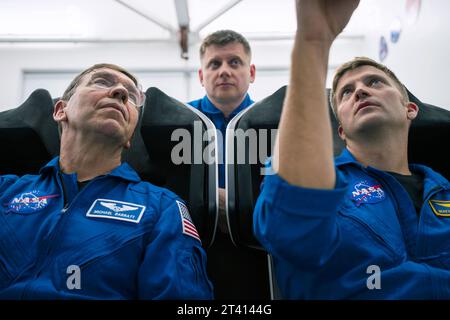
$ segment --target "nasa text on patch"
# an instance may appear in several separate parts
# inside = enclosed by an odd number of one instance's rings
[[[450,200],[429,200],[429,204],[435,215],[443,217],[450,217]]]
[[[201,242],[199,235],[195,227],[189,214],[188,209],[185,204],[177,200],[176,201],[176,202],[178,206],[182,222],[182,230],[183,234],[185,234],[194,238],[200,241]]]
[[[364,203],[367,204],[371,204],[379,202],[385,199],[385,193],[380,183],[375,180],[369,179],[368,180],[356,181],[353,185],[351,192],[351,198],[355,203],[357,207]]]
[[[96,199],[91,206],[86,214],[87,217],[91,217],[111,219],[124,221],[136,223],[139,223],[141,219],[146,207],[142,205],[120,201],[108,199]]]
[[[21,214],[28,214],[37,212],[43,209],[48,206],[52,198],[56,198],[59,197],[59,194],[54,194],[48,195],[41,191],[37,190],[33,190],[16,195],[11,201],[11,202],[6,204],[8,207],[7,212],[13,212]]]

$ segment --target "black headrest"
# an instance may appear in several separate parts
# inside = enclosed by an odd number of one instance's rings
[[[0,147],[2,150],[2,155],[0,158],[0,174],[13,174],[22,175],[28,173],[35,173],[52,158],[59,153],[59,137],[57,125],[52,116],[53,110],[53,101],[48,91],[43,89],[36,89],[21,106],[6,111],[0,112]]]
[[[146,103],[142,111],[140,122],[140,129],[135,135],[133,143],[137,142],[145,147],[146,152],[142,153],[140,148],[133,150],[137,157],[129,157],[128,161],[134,166],[143,168],[145,170],[140,170],[140,174],[144,175],[148,180],[157,185],[168,187],[173,190],[180,196],[186,199],[188,199],[187,188],[178,185],[181,177],[185,176],[187,182],[189,181],[190,171],[189,172],[190,164],[185,164],[175,165],[171,158],[173,149],[180,141],[172,141],[172,135],[175,130],[180,129],[186,129],[193,138],[194,128],[194,122],[202,123],[201,118],[183,103],[167,95],[157,88],[151,87],[146,92]],[[136,144],[132,147],[136,149]]]
[[[408,148],[408,159],[410,163],[415,163],[427,165],[443,175],[450,180],[450,163],[442,156],[444,153],[443,148],[447,146],[446,140],[441,137],[450,137],[450,111],[430,104],[424,103],[407,90],[410,101],[418,105],[419,109],[418,116],[412,122],[409,133]],[[335,154],[340,153],[345,146],[337,133],[337,121],[333,115],[332,119],[334,139]]]
[[[413,121],[410,129],[409,136],[408,158],[411,163],[417,163],[427,165],[450,180],[450,163],[445,155],[448,145],[447,138],[450,137],[450,111],[436,106],[421,102],[418,98],[408,91],[410,100],[418,105],[419,109],[418,116]]]
[[[143,108],[140,120],[140,127],[135,134],[132,144],[132,148],[124,154],[124,158],[137,169],[142,178],[151,182],[156,185],[167,188],[186,200],[193,220],[200,234],[204,246],[209,246],[213,240],[217,216],[216,199],[215,163],[206,164],[202,157],[204,148],[209,144],[202,139],[204,132],[210,129],[201,114],[196,112],[193,108],[167,95],[157,88],[151,87],[146,92],[146,102]],[[174,164],[173,153],[182,142],[172,135],[177,130],[183,130],[189,134],[190,141],[184,141],[189,147],[190,159],[188,163]],[[194,162],[195,154],[200,150],[200,161]]]
[[[419,111],[417,118],[413,120],[409,135],[409,161],[412,163],[419,163],[428,165],[448,178],[450,177],[450,164],[442,155],[443,142],[442,137],[450,137],[450,111],[439,107],[422,102],[410,92],[408,90],[409,99],[418,105]],[[270,128],[277,128],[281,113],[282,106],[286,89],[286,85],[268,97],[255,104],[240,120],[245,127],[252,128],[254,127],[259,128],[265,127]],[[338,124],[335,117],[330,108],[330,115],[333,133],[334,153],[336,155],[340,154],[345,145],[337,133]],[[327,96],[329,93],[329,89],[327,89]]]

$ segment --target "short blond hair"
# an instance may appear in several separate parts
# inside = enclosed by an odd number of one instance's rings
[[[241,34],[235,31],[231,30],[219,30],[212,33],[207,36],[202,42],[199,51],[200,55],[200,59],[203,59],[207,48],[211,46],[216,46],[223,47],[229,44],[240,43],[243,47],[246,54],[251,58],[251,48],[249,43],[247,39]]]
[[[405,101],[409,101],[408,93],[405,87],[402,83],[392,71],[384,65],[377,62],[367,57],[355,57],[355,58],[341,65],[336,71],[333,79],[331,92],[330,93],[330,104],[333,111],[337,118],[336,89],[339,81],[345,73],[363,66],[372,66],[384,72],[388,77],[392,79],[397,86]]]

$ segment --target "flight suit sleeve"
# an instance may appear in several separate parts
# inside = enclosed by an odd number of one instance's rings
[[[152,232],[138,275],[139,299],[213,299],[212,285],[208,279],[206,271],[206,255],[201,245],[201,241],[189,215],[187,208],[183,202],[170,196],[161,202],[161,212]]]
[[[323,266],[330,256],[334,253],[340,242],[339,228],[337,222],[337,213],[347,190],[347,184],[340,173],[336,170],[336,188],[331,190],[308,189],[291,185],[277,175],[266,176],[254,212],[254,232],[256,237],[270,254],[281,258],[303,269],[313,269]]]

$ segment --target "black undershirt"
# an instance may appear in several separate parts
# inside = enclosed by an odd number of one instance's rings
[[[78,192],[79,192],[92,180],[89,180],[85,181],[81,181],[83,182],[77,181],[78,187]]]
[[[420,174],[414,173],[411,175],[404,175],[391,172],[387,172],[390,174],[402,185],[407,192],[411,199],[418,215],[420,215],[420,211],[423,204],[423,182],[424,178]]]

